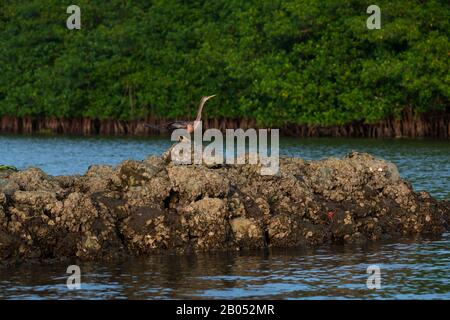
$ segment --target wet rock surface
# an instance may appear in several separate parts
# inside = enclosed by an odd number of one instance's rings
[[[438,201],[425,192],[414,192],[410,184],[401,179],[396,166],[367,154],[352,153],[342,159],[332,158],[310,162],[295,158],[280,158],[280,172],[274,176],[261,176],[256,165],[226,165],[210,167],[199,165],[176,165],[165,161],[159,157],[150,157],[142,161],[127,160],[114,168],[109,166],[91,166],[83,176],[49,176],[39,169],[31,168],[23,171],[3,170],[0,175],[0,257],[2,262],[70,258],[86,260],[106,259],[165,252],[256,249],[318,245],[327,242],[346,243],[361,242],[424,234],[438,235],[449,229],[450,215],[450,202]]]

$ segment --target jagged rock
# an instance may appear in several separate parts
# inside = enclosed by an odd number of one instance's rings
[[[188,232],[190,241],[194,249],[206,250],[224,248],[229,247],[232,238],[230,225],[228,221],[228,214],[226,206],[226,201],[218,198],[206,198],[193,202],[185,208],[184,207],[182,223],[184,227]]]
[[[364,154],[354,152],[341,159],[330,158],[319,161],[306,161],[294,158],[280,158],[280,171],[275,176],[260,176],[259,165],[175,165],[160,157],[149,157],[143,161],[126,160],[115,168],[108,166],[91,166],[84,175],[52,177],[36,168],[15,172],[6,170],[0,173],[0,258],[2,262],[36,259],[75,258],[88,260],[117,258],[126,255],[140,255],[171,251],[192,251],[254,249],[318,245],[327,242],[346,243],[370,241],[411,235],[428,234],[438,235],[450,227],[450,206],[448,201],[437,201],[425,192],[415,193],[408,182],[401,179],[394,164]]]
[[[169,179],[172,184],[173,190],[177,191],[184,200],[188,202],[194,201],[202,197],[225,197],[228,195],[230,188],[230,184],[227,178],[211,169],[202,166],[196,167],[190,166],[174,165],[170,164],[167,169]]]
[[[129,250],[134,254],[142,254],[160,251],[170,249],[184,248],[187,243],[187,233],[183,233],[181,226],[181,216],[171,213],[167,213],[160,209],[149,207],[135,207],[132,211],[129,217],[122,222],[121,227],[121,231],[125,238]]]
[[[261,221],[253,218],[236,217],[230,221],[235,240],[240,248],[255,248],[257,249],[264,248],[265,244],[264,226]]]
[[[51,177],[46,174],[39,168],[30,167],[26,170],[13,173],[8,178],[13,181],[19,185],[20,190],[27,191],[31,191],[42,190],[47,191],[58,192],[60,188],[57,182]]]

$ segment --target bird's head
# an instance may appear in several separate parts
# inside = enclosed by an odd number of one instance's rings
[[[216,96],[216,94],[209,96],[205,96],[204,98],[205,102],[210,99]]]

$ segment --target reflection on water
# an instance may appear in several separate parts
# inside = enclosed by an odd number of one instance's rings
[[[68,290],[65,284],[68,276],[65,272],[67,264],[36,265],[22,266],[12,269],[1,269],[0,282],[0,298],[16,299],[21,298],[61,298],[116,299],[120,298],[139,299],[150,299],[185,298],[190,299],[217,298],[230,299],[234,298],[251,299],[281,298],[286,299],[363,298],[410,299],[450,299],[450,234],[445,234],[442,238],[433,240],[416,239],[415,241],[407,240],[394,243],[377,243],[364,246],[324,246],[314,249],[300,249],[274,252],[216,253],[197,255],[162,255],[141,258],[113,264],[80,263],[82,275],[82,290]],[[368,266],[376,264],[381,268],[381,290],[368,290],[366,284]]]
[[[220,253],[197,255],[173,255],[155,256],[107,264],[79,263],[82,271],[82,290],[68,291],[65,284],[67,277],[65,273],[68,264],[55,263],[38,265],[24,265],[13,268],[0,268],[0,298],[121,298],[144,299],[173,298],[338,298],[424,298],[431,299],[450,298],[450,235],[446,234],[441,239],[429,240],[420,239],[388,243],[377,243],[362,247],[342,246],[324,246],[319,248],[270,252]],[[115,165],[126,159],[143,159],[149,154],[160,154],[170,146],[170,139],[152,138],[92,138],[0,136],[0,164],[11,164],[21,169],[36,165],[52,175],[84,173],[90,164],[108,164]],[[398,166],[402,177],[412,182],[415,189],[428,191],[435,197],[450,199],[450,141],[420,140],[317,139],[282,139],[280,154],[311,159],[318,159],[331,156],[341,157],[352,150],[370,153],[393,162]],[[380,265],[382,273],[382,289],[375,291],[366,288],[366,267],[372,264]]]

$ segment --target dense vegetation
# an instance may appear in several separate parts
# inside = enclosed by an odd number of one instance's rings
[[[206,94],[219,94],[208,106],[206,117],[255,118],[260,124],[274,125],[284,122],[318,124],[340,124],[358,120],[372,122],[390,115],[398,115],[407,107],[418,113],[448,108],[450,98],[450,82],[449,65],[450,5],[448,0],[435,1],[388,0],[376,1],[382,12],[382,30],[368,30],[366,26],[368,1],[314,0],[218,0],[214,1],[136,0],[79,0],[75,1],[47,0],[0,0],[0,115],[67,118],[80,117],[107,119],[130,119],[151,116],[174,118],[194,114],[199,97]],[[75,3],[81,7],[82,30],[66,29],[67,7]]]

